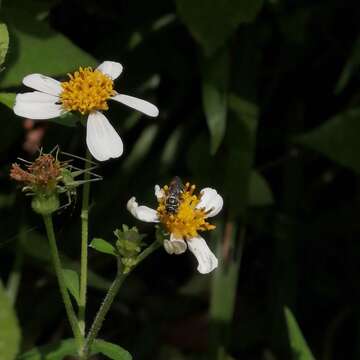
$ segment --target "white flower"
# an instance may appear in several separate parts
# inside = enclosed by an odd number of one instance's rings
[[[127,95],[117,93],[113,88],[113,81],[121,75],[123,69],[122,64],[105,60],[97,69],[81,68],[70,76],[70,80],[62,82],[40,74],[31,74],[24,77],[23,84],[37,91],[17,95],[14,110],[16,115],[36,120],[43,120],[58,117],[69,111],[78,111],[82,114],[88,114],[86,142],[90,152],[97,160],[102,161],[121,156],[123,152],[123,144],[120,137],[101,111],[108,109],[107,100],[114,100],[124,104],[149,116],[154,117],[158,116],[159,112],[156,106],[146,101]]]
[[[200,231],[212,230],[216,227],[208,223],[205,219],[216,215],[221,211],[223,204],[223,199],[213,188],[205,188],[201,190],[199,196],[194,194],[195,186],[191,186],[187,183],[179,199],[179,206],[175,214],[169,214],[166,209],[166,200],[168,191],[168,187],[160,188],[157,184],[155,187],[155,195],[159,203],[157,210],[155,210],[143,205],[139,206],[134,196],[127,202],[127,208],[135,218],[145,222],[160,223],[170,234],[170,238],[164,241],[164,248],[170,254],[181,254],[185,252],[187,248],[193,253],[198,262],[197,270],[203,274],[209,273],[218,266],[218,261],[216,257],[210,249],[205,241],[198,233]]]

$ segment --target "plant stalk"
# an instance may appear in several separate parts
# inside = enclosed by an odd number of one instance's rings
[[[59,286],[62,297],[71,328],[77,343],[79,350],[83,344],[83,338],[80,331],[78,324],[76,315],[72,305],[70,297],[66,287],[60,258],[56,242],[52,219],[51,215],[43,215],[43,218],[49,242],[51,255]]]
[[[80,279],[80,285],[79,308],[79,324],[80,330],[83,336],[85,336],[85,317],[86,311],[87,289],[87,278],[88,256],[88,226],[89,210],[90,188],[90,173],[86,170],[84,174],[84,181],[82,201],[81,220],[81,256]],[[91,155],[88,149],[86,151],[86,155],[85,170],[89,169],[91,166]]]
[[[117,274],[115,279],[109,289],[97,313],[92,325],[86,338],[84,349],[84,356],[82,359],[86,360],[91,350],[91,346],[96,338],[102,326],[104,320],[114,300],[124,281],[131,272],[147,257],[158,248],[162,245],[159,241],[155,241],[149,246],[138,256],[136,265],[131,269],[131,271],[125,274],[122,272],[122,268],[120,259],[118,259],[118,263]]]

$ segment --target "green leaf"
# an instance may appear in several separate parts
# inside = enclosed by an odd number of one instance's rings
[[[50,76],[62,76],[68,72],[72,71],[80,66],[92,66],[96,65],[96,60],[88,54],[75,45],[63,35],[52,30],[46,22],[40,18],[44,13],[44,9],[37,9],[33,2],[23,1],[19,1],[13,2],[4,2],[2,9],[2,17],[7,21],[11,39],[14,44],[14,51],[10,52],[7,59],[8,69],[0,74],[1,78],[0,84],[2,88],[20,85],[24,76],[33,73],[40,73]]]
[[[144,158],[148,153],[150,149],[153,144],[159,129],[158,125],[150,125],[145,128],[140,135],[137,140],[131,152],[124,161],[123,166],[125,171],[129,171],[130,169],[134,169]]]
[[[321,153],[337,163],[350,168],[360,174],[360,156],[356,155],[360,153],[360,144],[359,140],[360,128],[360,108],[353,108],[337,115],[326,122],[322,125],[310,132],[293,139],[299,143]]]
[[[130,353],[121,347],[115,344],[101,340],[95,340],[91,348],[92,352],[96,353],[100,353],[106,356],[111,359],[116,360],[132,360],[132,357]]]
[[[232,95],[229,98],[229,108],[231,112],[229,115],[229,122],[226,141],[227,146],[229,147],[226,162],[226,172],[225,176],[226,188],[228,199],[228,206],[234,214],[243,215],[248,205],[251,176],[255,153],[256,134],[258,119],[258,109],[255,104],[238,96]]]
[[[4,63],[6,55],[8,50],[9,44],[9,35],[8,30],[6,25],[2,23],[0,23],[0,66]]]
[[[210,58],[205,58],[202,65],[203,71],[202,97],[204,110],[211,137],[211,153],[214,154],[218,149],[224,137],[226,128],[227,104],[227,94],[229,71],[229,55],[227,49]]]
[[[80,294],[80,285],[79,276],[77,272],[73,270],[68,269],[64,269],[63,272],[66,286],[69,291],[74,298],[79,304]]]
[[[14,310],[4,288],[0,282],[0,348],[1,360],[14,360],[18,351],[20,343],[20,331],[17,318]]]
[[[114,246],[108,242],[100,238],[95,238],[91,241],[90,246],[91,247],[99,252],[112,255],[117,256],[116,251]]]
[[[249,206],[265,206],[273,204],[274,200],[272,192],[267,182],[262,175],[253,170],[250,176],[249,193]]]
[[[263,5],[263,0],[199,0],[195,1],[191,0],[176,0],[177,10],[178,14],[190,31],[192,35],[203,47],[207,54],[212,54],[223,45],[240,24],[253,21]]]
[[[26,254],[43,263],[47,264],[49,272],[53,272],[53,268],[51,263],[50,252],[47,240],[45,237],[34,231],[29,230],[27,234],[27,241],[22,244],[24,250]],[[107,291],[111,283],[105,278],[97,274],[89,268],[88,273],[88,282],[91,287],[101,290]],[[69,258],[64,254],[60,254],[64,267],[80,272],[80,266],[78,262],[74,261]]]
[[[296,320],[294,316],[289,308],[285,307],[284,309],[287,327],[291,350],[293,354],[293,359],[300,360],[315,360],[315,359],[309,348]]]
[[[351,77],[358,73],[358,71],[360,68],[360,35],[356,40],[349,58],[344,67],[341,73],[338,81],[335,88],[335,93],[338,94],[342,92],[350,81]]]
[[[16,360],[63,360],[67,356],[77,356],[77,347],[76,343],[74,339],[67,339],[58,343],[44,346],[40,347],[36,347],[29,351],[19,356]],[[92,346],[91,353],[93,355],[101,353],[111,359],[118,360],[132,360],[131,356],[126,350],[119,346],[102,340],[95,340]]]
[[[40,347],[36,347],[29,351],[19,356],[16,360],[63,360],[66,356],[75,355],[77,354],[77,347],[76,343],[74,339],[67,339],[55,344],[48,345]]]
[[[15,101],[16,93],[0,93],[0,103],[4,104],[6,106],[12,110],[15,103]]]

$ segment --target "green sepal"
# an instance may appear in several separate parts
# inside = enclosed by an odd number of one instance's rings
[[[41,215],[49,215],[53,213],[60,208],[60,203],[59,198],[57,193],[49,193],[51,194],[43,193],[37,193],[33,198],[31,204],[33,210],[37,213]]]
[[[123,225],[122,230],[118,229],[115,230],[114,233],[117,238],[116,244],[116,248],[122,264],[123,264],[123,273],[125,274],[131,271],[131,269],[138,263],[137,257],[141,252],[142,248],[145,244],[142,240],[146,235],[139,233],[136,227],[129,228],[127,225]]]

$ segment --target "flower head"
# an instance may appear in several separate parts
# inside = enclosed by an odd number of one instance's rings
[[[138,219],[147,222],[160,223],[164,229],[169,235],[169,239],[164,240],[164,248],[170,254],[180,254],[186,251],[187,247],[194,254],[198,262],[198,271],[201,273],[208,273],[217,267],[218,261],[205,242],[200,233],[215,229],[215,225],[210,224],[207,219],[218,214],[221,210],[223,205],[223,199],[214,189],[208,188],[204,188],[197,195],[195,192],[196,187],[187,183],[177,192],[173,192],[170,186],[165,185],[162,189],[157,184],[155,187],[155,193],[158,203],[156,211],[146,206],[139,206],[134,196],[128,201],[127,206],[128,210]]]
[[[108,100],[114,100],[122,103],[149,116],[156,117],[159,112],[156,106],[146,101],[130,96],[117,93],[114,89],[114,80],[122,74],[123,66],[118,62],[105,61],[96,69],[80,67],[78,71],[68,75],[70,80],[61,82],[40,74],[31,74],[24,77],[23,84],[37,91],[17,95],[14,110],[17,115],[36,120],[41,120],[59,117],[68,112],[74,111],[87,116],[87,130],[86,141],[90,152],[97,160],[102,161],[121,156],[123,149],[122,140],[102,112],[108,109]]]
[[[14,180],[18,182],[22,183],[26,186],[25,191],[30,188],[34,193],[39,192],[46,192],[50,193],[54,190],[57,184],[61,171],[61,164],[53,155],[49,154],[40,154],[40,156],[33,162],[26,166],[26,170],[22,169],[20,165],[16,163],[12,164],[10,172],[10,177]]]
[[[22,185],[22,191],[28,195],[32,196],[32,206],[34,211],[43,215],[52,213],[59,209],[60,205],[59,194],[67,194],[67,202],[63,207],[70,205],[72,196],[76,194],[76,188],[84,183],[84,181],[76,181],[76,177],[89,170],[83,170],[73,167],[69,161],[58,161],[59,148],[54,148],[57,149],[55,156],[51,153],[46,154],[41,152],[34,162],[30,162],[22,160],[24,164],[22,166],[16,163],[12,164],[10,171],[10,178]],[[101,179],[97,174],[90,173],[93,177],[86,181],[100,180]]]

